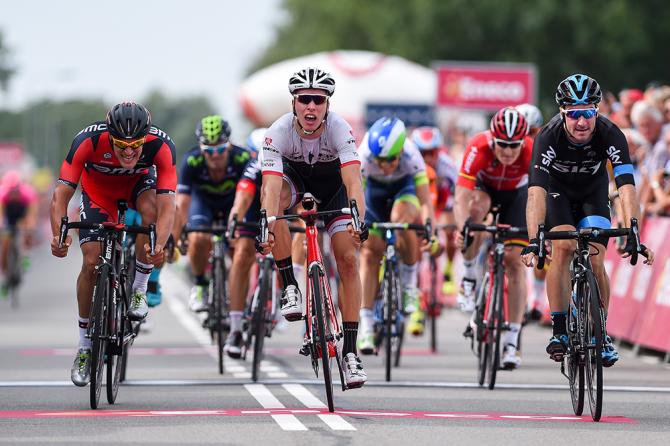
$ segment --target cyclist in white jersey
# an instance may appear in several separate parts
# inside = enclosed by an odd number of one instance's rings
[[[329,74],[317,68],[306,68],[292,75],[289,81],[289,90],[293,97],[293,112],[281,116],[267,131],[260,156],[263,177],[261,195],[261,207],[271,216],[279,215],[299,202],[306,191],[315,197],[319,211],[340,209],[348,206],[349,199],[356,199],[362,221],[365,213],[365,202],[363,194],[359,159],[351,126],[338,115],[329,111],[329,100],[335,89],[335,81]],[[356,350],[359,311],[362,291],[359,272],[358,251],[362,242],[367,238],[367,229],[364,224],[360,232],[353,231],[350,216],[332,216],[324,220],[331,242],[343,292],[340,298],[344,335],[343,349],[345,380],[349,387],[361,387],[367,379]],[[301,320],[302,314],[302,296],[293,272],[291,254],[291,239],[285,219],[270,225],[271,235],[267,243],[257,243],[257,249],[263,254],[273,253],[284,289],[281,305],[281,313],[289,321]]]
[[[362,161],[362,173],[365,184],[366,207],[366,224],[387,222],[416,224],[424,224],[428,220],[434,221],[434,211],[431,201],[425,163],[417,147],[407,138],[404,124],[400,119],[383,117],[374,123],[364,138],[359,149]],[[371,237],[362,250],[362,274],[364,286],[363,303],[360,313],[362,335],[358,345],[362,354],[373,354],[375,347],[373,308],[379,285],[379,268],[385,247],[381,233],[371,229]],[[423,325],[424,314],[419,305],[418,280],[419,238],[414,231],[403,231],[398,233],[398,249],[400,253],[399,276],[403,292],[404,312],[411,313],[409,325]],[[438,240],[433,237],[433,252],[439,252]],[[432,247],[425,240],[421,245],[422,250],[427,251]]]

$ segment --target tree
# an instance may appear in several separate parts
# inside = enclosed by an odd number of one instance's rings
[[[667,43],[670,39],[670,28],[662,25],[670,20],[670,3],[660,0],[641,2],[630,0],[567,0],[560,2],[552,0],[507,0],[503,2],[496,0],[415,0],[404,2],[385,0],[363,2],[355,0],[340,0],[336,2],[316,2],[309,0],[285,0],[283,5],[288,18],[279,28],[276,42],[267,49],[255,66],[257,68],[289,58],[321,51],[340,49],[360,49],[398,55],[426,65],[437,60],[531,62],[537,65],[540,79],[539,90],[542,103],[555,109],[552,94],[559,81],[574,72],[584,72],[596,78],[604,88],[614,91],[631,86],[643,87],[651,80],[669,81]]]
[[[11,78],[15,73],[15,69],[10,66],[9,57],[10,51],[5,45],[3,35],[0,29],[0,90],[6,93],[8,89],[9,82]]]

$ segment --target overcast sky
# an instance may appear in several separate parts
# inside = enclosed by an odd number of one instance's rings
[[[8,95],[0,95],[0,108],[17,108],[39,98],[99,97],[111,104],[126,99],[140,99],[154,87],[172,96],[207,94],[215,106],[235,123],[242,116],[237,103],[237,88],[249,66],[272,41],[277,24],[281,19],[280,0],[115,0],[111,2],[84,0],[39,1],[31,0],[15,1],[0,0],[0,25],[6,46],[12,51],[11,60],[18,72],[11,82]]]

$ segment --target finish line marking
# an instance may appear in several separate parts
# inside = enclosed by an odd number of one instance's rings
[[[298,408],[268,407],[260,410],[246,409],[163,410],[92,410],[70,411],[34,411],[30,410],[14,411],[0,411],[0,419],[15,419],[38,418],[44,419],[65,418],[133,417],[183,417],[192,416],[205,417],[216,416],[221,417],[270,416],[285,430],[307,430],[307,427],[298,420],[295,415],[307,416],[316,415],[333,429],[342,430],[356,430],[346,421],[342,420],[346,425],[331,418],[326,422],[323,417],[363,417],[374,419],[422,419],[443,420],[504,421],[516,422],[524,421],[592,423],[591,417],[559,414],[511,414],[496,412],[469,413],[459,412],[378,411],[368,410],[337,410],[333,413],[328,412],[327,408]],[[262,390],[263,385],[248,385],[252,386],[261,386],[250,390],[263,406],[284,406],[267,389]],[[601,419],[600,423],[623,424],[639,424],[638,420],[620,416],[608,416]],[[350,428],[344,428],[347,424]]]

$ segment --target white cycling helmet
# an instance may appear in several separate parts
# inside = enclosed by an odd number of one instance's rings
[[[308,67],[295,73],[290,77],[288,86],[289,90],[292,95],[298,90],[305,89],[319,89],[325,91],[328,96],[332,96],[335,90],[335,81],[330,74],[318,68]]]
[[[543,126],[544,120],[541,112],[538,107],[528,103],[524,103],[516,106],[515,108],[523,115],[528,123],[530,128],[538,128]]]

